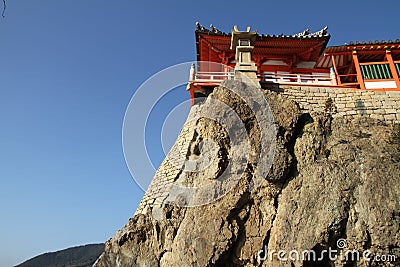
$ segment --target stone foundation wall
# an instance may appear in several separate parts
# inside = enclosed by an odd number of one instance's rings
[[[325,104],[330,97],[333,101],[334,109],[333,116],[343,116],[351,118],[357,116],[365,116],[384,121],[388,123],[400,123],[400,91],[377,91],[343,88],[321,87],[291,86],[268,86],[267,89],[280,93],[297,102],[302,110],[309,113],[318,112],[323,112],[325,109]]]
[[[151,182],[135,213],[135,214],[146,213],[147,207],[159,207],[168,196],[169,189],[179,176],[186,161],[186,156],[194,135],[196,125],[195,124],[195,120],[192,120],[193,116],[196,116],[197,111],[196,108],[192,108],[190,112],[189,117],[182,129],[173,147],[161,164]]]

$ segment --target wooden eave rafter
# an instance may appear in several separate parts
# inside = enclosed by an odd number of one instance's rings
[[[385,50],[390,50],[396,53],[400,53],[400,44],[381,44],[371,45],[368,44],[364,45],[349,46],[335,47],[328,47],[326,51],[324,53],[325,56],[338,55],[351,55],[353,51],[357,51],[358,54],[383,54],[387,51]]]

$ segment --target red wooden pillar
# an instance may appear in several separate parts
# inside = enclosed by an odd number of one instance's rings
[[[357,75],[357,80],[359,84],[361,89],[366,90],[363,77],[362,74],[359,62],[358,60],[357,51],[353,51],[352,54],[353,61],[356,69]]]
[[[194,104],[194,85],[191,83],[194,82],[196,77],[195,76],[196,71],[196,67],[194,63],[192,63],[191,66],[189,76],[189,82],[186,89],[189,90],[190,94],[190,103],[192,107]]]
[[[335,56],[333,55],[331,55],[331,59],[333,64],[333,67],[335,72],[336,78],[338,85],[341,85],[342,84],[341,81],[340,77],[338,73],[337,67],[335,59]]]
[[[400,89],[400,83],[399,76],[396,69],[395,64],[392,57],[391,52],[390,50],[386,50],[386,57],[389,63],[390,69],[392,73],[392,75],[395,80],[397,89]]]
[[[194,87],[192,86],[191,85],[189,90],[190,92],[190,103],[192,107],[194,104]]]
[[[256,57],[255,61],[257,68],[257,77],[261,77],[262,74],[261,69],[261,59],[258,57]],[[260,78],[259,80],[261,80]]]

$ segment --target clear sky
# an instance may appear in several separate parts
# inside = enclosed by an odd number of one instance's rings
[[[150,76],[167,67],[178,63],[195,60],[195,45],[194,32],[196,20],[208,27],[211,23],[223,31],[230,31],[235,23],[242,29],[248,25],[264,34],[293,34],[308,28],[315,32],[327,25],[332,36],[329,46],[357,40],[399,39],[398,18],[399,0],[365,1],[207,1],[176,1],[34,0],[8,0],[5,18],[0,18],[0,228],[0,266],[12,266],[38,254],[87,243],[104,242],[126,223],[135,210],[144,193],[134,182],[125,164],[121,142],[122,125],[125,111],[134,91]],[[164,156],[160,147],[160,127],[154,127],[149,144],[150,156],[155,164],[159,164]],[[188,99],[188,93],[182,88],[174,92],[174,99]],[[170,109],[167,101],[154,110]],[[163,122],[153,111],[156,124]],[[174,122],[177,127],[182,123],[182,119]]]

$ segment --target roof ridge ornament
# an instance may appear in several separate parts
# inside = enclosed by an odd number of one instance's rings
[[[211,34],[209,33],[220,35],[226,35],[226,33],[218,29],[212,24],[210,25],[210,29],[208,29],[202,25],[198,22],[196,22],[196,31],[202,32],[204,33]]]
[[[306,29],[302,32],[296,34],[290,35],[281,34],[275,35],[276,34],[270,35],[272,34],[261,35],[261,37],[265,37],[270,38],[268,37],[279,38],[287,38],[310,39],[317,38],[330,37],[330,36],[327,32],[328,27],[326,25],[324,28],[319,31],[312,33],[311,34],[310,29]],[[207,28],[202,25],[198,22],[196,22],[196,32],[200,33],[204,33],[210,35],[228,36],[234,33],[246,33],[251,34],[255,33],[255,35],[259,36],[257,31],[251,32],[251,27],[247,25],[246,31],[241,31],[239,30],[237,25],[234,25],[234,27],[231,33],[227,33],[218,29],[212,24],[210,25],[210,29]]]
[[[324,28],[319,31],[312,33],[310,33],[310,29],[307,28],[307,29],[302,32],[295,34],[294,34],[290,37],[299,38],[306,38],[319,37],[323,37],[328,36],[327,31],[328,27],[326,25]]]
[[[310,34],[310,29],[306,28],[308,29],[306,29],[302,32],[295,34],[292,35],[292,37],[301,37],[306,36]]]
[[[324,28],[319,31],[318,31],[309,35],[312,37],[322,37],[327,35],[327,32],[328,26],[325,26]]]
[[[212,32],[219,34],[223,34],[225,33],[219,30],[214,26],[212,25],[214,24],[210,24],[210,28]]]
[[[198,22],[196,22],[196,27],[198,31],[206,31],[206,28],[203,26]]]

